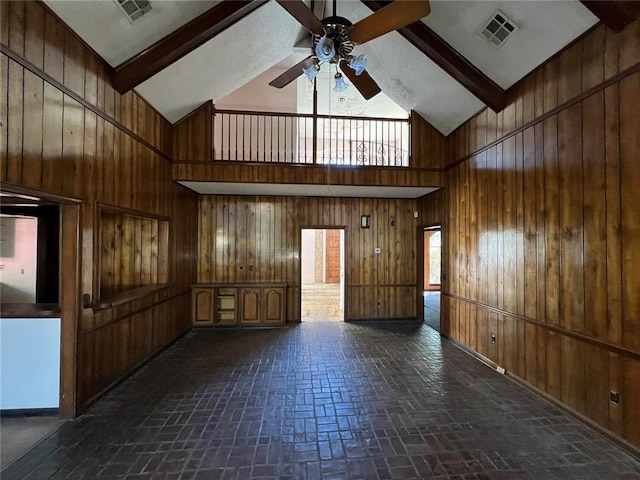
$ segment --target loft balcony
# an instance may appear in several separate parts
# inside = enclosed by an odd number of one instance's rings
[[[173,180],[183,183],[204,182],[260,183],[357,186],[364,185],[418,187],[442,187],[444,166],[447,158],[446,139],[417,114],[401,119],[226,110],[214,110],[212,103],[207,103],[173,126]]]

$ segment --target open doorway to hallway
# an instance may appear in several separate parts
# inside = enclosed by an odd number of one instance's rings
[[[424,251],[424,283],[423,287],[424,305],[424,319],[425,323],[440,332],[441,279],[441,226],[425,228],[423,233]]]
[[[344,261],[345,256],[344,239],[344,228],[302,228],[301,233],[301,321],[306,322],[333,321],[344,321],[345,286]]]
[[[64,418],[75,416],[75,354],[76,343],[78,266],[76,262],[79,245],[79,203],[72,199],[40,196],[39,192],[2,184],[0,196],[0,441],[2,448],[0,471],[18,459],[34,445],[58,429],[64,422]]]

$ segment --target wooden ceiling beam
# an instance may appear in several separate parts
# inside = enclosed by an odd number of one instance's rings
[[[608,0],[604,1],[594,0],[581,0],[581,3],[600,19],[603,24],[615,32],[620,31],[640,17],[640,2],[636,1],[630,1]]]
[[[425,24],[421,21],[418,21],[398,30],[400,34],[469,91],[494,111],[499,112],[507,106],[507,93]],[[387,0],[361,0],[365,5],[375,12],[391,2]]]
[[[132,89],[211,39],[264,4],[268,0],[224,0],[219,3],[193,20],[158,41],[142,52],[115,68],[113,80],[115,89],[122,94]]]

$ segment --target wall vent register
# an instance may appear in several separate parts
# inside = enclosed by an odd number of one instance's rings
[[[499,48],[506,43],[517,30],[518,26],[505,15],[498,10],[484,25],[480,32],[481,36],[494,46]]]

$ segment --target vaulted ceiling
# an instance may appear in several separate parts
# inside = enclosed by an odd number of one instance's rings
[[[308,36],[293,17],[274,1],[151,0],[152,10],[131,24],[113,0],[45,0],[47,5],[116,70],[116,83],[122,90],[132,87],[173,123],[209,99],[218,102],[271,69],[294,64],[311,52],[302,45]],[[595,2],[563,1],[435,1],[431,2],[431,15],[397,32],[392,32],[355,48],[368,57],[367,70],[391,100],[407,111],[415,110],[446,136],[485,106],[499,110],[506,99],[504,91],[597,23],[599,19],[584,5]],[[500,48],[491,45],[478,32],[498,10],[519,26],[514,35]],[[386,3],[370,0],[337,0],[337,13],[355,23]],[[265,103],[265,91],[260,88],[257,101],[250,104]],[[149,61],[158,53],[157,61]],[[331,3],[327,1],[327,15]]]

